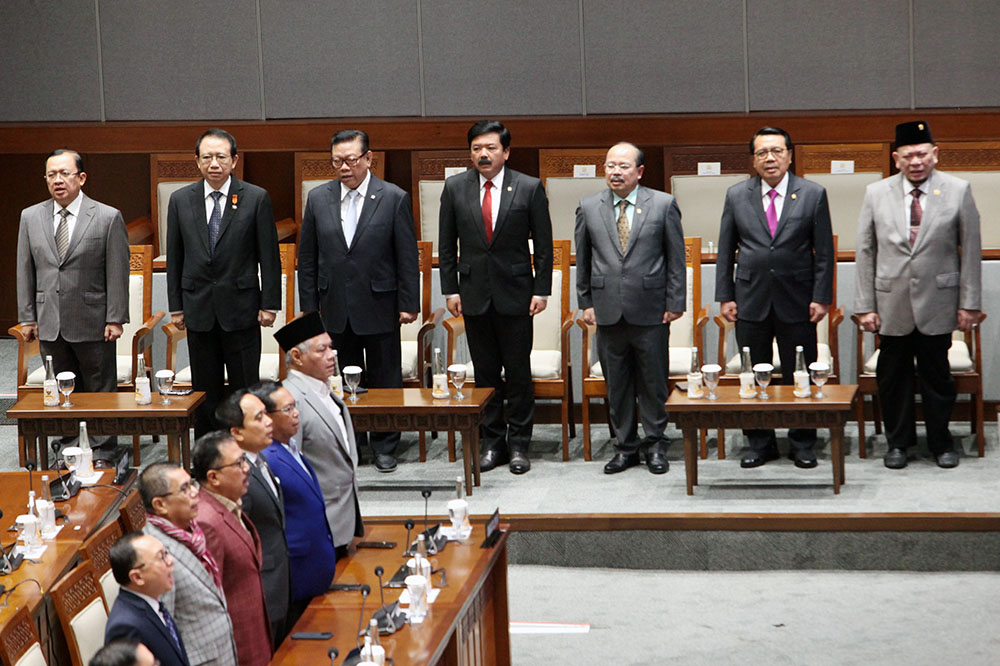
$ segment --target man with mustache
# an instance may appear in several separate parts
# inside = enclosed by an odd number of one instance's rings
[[[530,360],[532,341],[532,316],[545,310],[552,280],[552,235],[547,198],[541,182],[504,166],[509,156],[510,132],[498,121],[482,120],[471,126],[467,136],[474,168],[447,179],[441,197],[439,224],[439,259],[441,283],[448,310],[456,317],[463,315],[477,386],[494,388],[495,394],[488,406],[482,428],[484,445],[480,468],[485,472],[508,462],[511,473],[523,474],[531,468],[527,454],[532,432],[534,399]],[[531,240],[534,246],[534,272],[532,266]]]

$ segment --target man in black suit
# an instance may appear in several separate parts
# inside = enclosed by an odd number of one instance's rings
[[[134,640],[118,640],[108,643],[94,654],[87,666],[154,666],[158,663],[151,651],[143,644]]]
[[[173,587],[173,557],[156,537],[133,531],[125,535],[110,548],[109,557],[114,578],[122,588],[109,614],[105,632],[105,642],[123,639],[138,640],[149,649],[163,666],[190,666],[182,638],[170,614],[159,598]]]
[[[173,325],[187,330],[193,389],[206,392],[206,399],[198,409],[195,429],[196,437],[213,430],[213,413],[224,394],[225,372],[231,389],[244,388],[258,381],[261,347],[260,326],[271,326],[281,305],[280,260],[270,198],[265,190],[231,176],[239,158],[234,137],[220,128],[204,131],[196,145],[196,162],[205,178],[170,195],[167,224],[167,275],[168,301]]]
[[[242,511],[249,516],[260,536],[262,552],[261,576],[274,646],[280,644],[290,628],[286,625],[291,597],[291,585],[288,547],[285,532],[285,512],[281,486],[261,452],[272,443],[272,421],[262,401],[246,389],[239,389],[224,400],[216,410],[216,419],[221,429],[227,429],[251,463],[249,473],[249,485],[242,499]]]
[[[807,365],[817,359],[816,324],[826,315],[832,300],[834,258],[830,215],[826,192],[823,187],[789,173],[792,157],[792,143],[788,133],[779,128],[765,127],[757,131],[749,144],[757,176],[727,190],[720,231],[716,278],[716,296],[723,318],[736,323],[736,335],[739,346],[749,346],[752,363],[771,363],[773,355],[772,340],[777,339],[783,384],[793,384],[796,346],[803,346]],[[745,469],[759,466],[779,457],[773,430],[747,430],[750,446],[740,463]],[[791,457],[799,468],[816,467],[815,429],[790,429]]]
[[[370,172],[372,156],[366,132],[350,129],[337,132],[331,139],[332,164],[340,177],[310,191],[299,236],[298,279],[301,310],[319,311],[339,356],[341,366],[354,365],[363,368],[362,385],[379,388],[402,388],[400,325],[414,322],[419,312],[418,256],[409,194],[398,187],[380,179]],[[394,472],[398,464],[394,456],[400,433],[374,433],[369,437],[379,472]]]
[[[439,225],[439,258],[441,285],[451,315],[463,316],[477,386],[495,388],[495,394],[487,409],[483,426],[484,450],[480,467],[485,472],[509,461],[511,473],[520,474],[531,469],[527,453],[532,431],[534,399],[530,362],[532,342],[532,316],[545,309],[552,281],[552,234],[546,194],[539,180],[504,167],[509,156],[510,132],[498,121],[480,120],[467,133],[474,170],[447,178],[441,198]],[[504,419],[504,399],[507,398],[507,423]],[[534,247],[534,273],[529,239]]]

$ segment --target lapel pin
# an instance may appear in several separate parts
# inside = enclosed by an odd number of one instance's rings
[[[642,210],[641,208],[637,208],[636,211],[637,214],[642,214]]]
[[[512,187],[510,186],[508,186],[507,189],[508,192],[511,192],[512,191]]]
[[[934,195],[939,196],[941,193],[942,192],[938,189],[936,189],[933,191]]]
[[[797,194],[796,193],[792,193],[791,195],[791,199],[793,199],[793,200],[797,198]]]
[[[238,198],[238,194],[233,194],[231,198],[232,209],[235,210],[237,209]]]
[[[375,199],[375,195],[373,194],[371,194],[370,197],[373,201]]]

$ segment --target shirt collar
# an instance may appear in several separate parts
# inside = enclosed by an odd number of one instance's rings
[[[253,465],[257,464],[258,453],[253,452],[243,449],[243,452],[246,457]]]
[[[222,504],[225,508],[239,517],[241,508],[241,501],[233,502],[233,501],[202,486],[202,490],[211,495]]]
[[[505,167],[502,167],[500,171],[491,179],[489,179],[493,184],[493,189],[498,192],[502,187],[505,171]],[[480,172],[479,177],[480,189],[483,189],[487,180]]]
[[[787,171],[780,182],[773,189],[767,183],[762,180],[762,196],[767,196],[772,189],[775,190],[781,198],[785,198],[789,182],[789,174]]]
[[[288,372],[294,373],[305,382],[310,390],[317,394],[324,396],[329,396],[330,392],[328,384],[321,380],[317,379],[298,370],[293,369]]]
[[[82,205],[83,194],[81,190],[75,199],[66,206],[65,207],[72,216],[78,218]],[[54,211],[56,215],[63,207],[56,202],[54,202]]]
[[[361,184],[356,189],[360,196],[362,201],[366,196],[371,177],[371,171],[369,170]],[[341,201],[344,201],[352,190],[342,186],[341,189]]]
[[[218,191],[223,193],[222,199],[224,200],[231,186],[232,176],[229,176],[222,186],[221,186]],[[208,199],[215,190],[208,184],[207,180],[203,180],[204,198]]]
[[[929,185],[930,176],[917,186],[904,177],[905,185],[905,195],[911,195],[913,189],[919,189],[922,193],[924,195],[928,194],[930,190]]]
[[[638,184],[625,198],[621,197],[616,193],[612,192],[614,201],[613,202],[615,207],[619,206],[621,201],[624,200],[635,207],[637,199]]]
[[[124,589],[138,597],[147,603],[157,614],[159,617],[160,611],[160,601],[153,597],[137,591],[128,586],[122,589]]]

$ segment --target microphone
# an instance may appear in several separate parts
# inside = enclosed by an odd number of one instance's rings
[[[331,666],[334,666],[336,659],[339,655],[339,650],[335,647],[331,647],[328,651],[328,655],[330,658],[330,662]]]
[[[367,597],[370,593],[370,586],[366,584],[361,586],[360,590],[362,594],[362,604],[356,636],[356,648],[349,652],[343,661],[342,666],[355,666],[360,663],[362,659],[361,654],[361,647],[360,640],[362,624],[365,613],[365,604]]]
[[[375,575],[379,578],[379,582],[380,601],[383,609],[385,605],[384,600],[384,594],[383,590],[382,577],[384,573],[384,568],[381,566],[376,566],[374,570]]]
[[[0,542],[0,575],[7,575],[12,573],[19,567],[23,560],[23,555],[9,555]],[[0,508],[0,519],[3,515],[3,511]],[[16,535],[15,538],[15,544],[11,546],[11,551],[16,544]]]
[[[428,515],[429,499],[433,492],[429,489],[425,489],[421,491],[421,494],[425,500],[425,511],[424,522],[425,534],[429,533],[428,532]]]
[[[36,468],[35,463],[29,460],[25,463],[24,467],[29,473],[28,477],[29,479],[29,492],[33,492],[33,476],[32,472],[34,472]]]
[[[374,572],[379,580],[379,584],[380,600],[382,605],[380,609],[373,614],[373,619],[378,623],[378,633],[393,634],[403,626],[405,619],[399,611],[399,604],[396,602],[389,606],[385,605],[382,578],[385,569],[381,566],[376,566]]]
[[[412,555],[411,548],[412,543],[410,538],[411,532],[413,528],[415,523],[412,519],[407,519],[404,524],[407,530],[406,541],[406,546],[403,555],[404,558]]]

